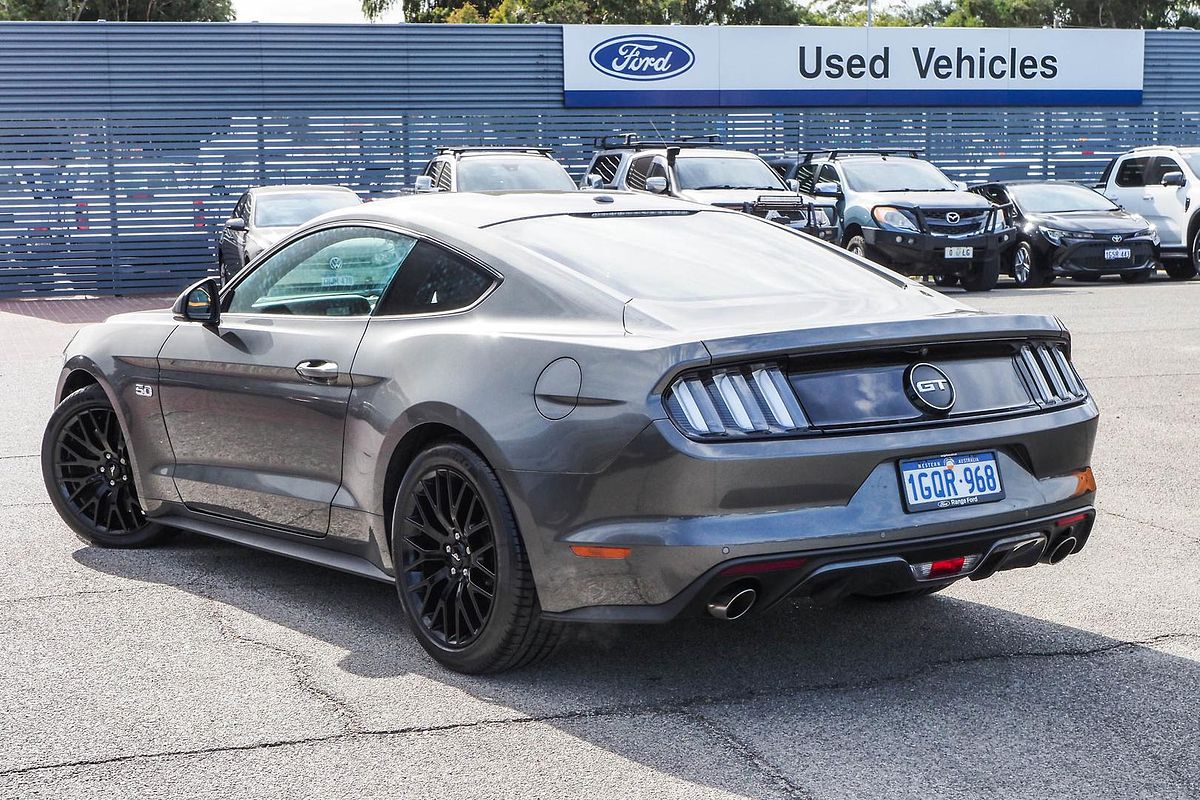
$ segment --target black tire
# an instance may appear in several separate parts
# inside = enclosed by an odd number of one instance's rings
[[[985,260],[980,266],[972,268],[961,276],[961,284],[966,291],[971,292],[989,291],[997,286],[999,279],[1000,266],[998,256]]]
[[[1146,283],[1153,274],[1153,270],[1142,270],[1135,272],[1128,272],[1120,273],[1120,279],[1127,284],[1137,284]]]
[[[93,385],[76,391],[63,400],[52,414],[44,434],[41,451],[43,480],[53,505],[68,526],[85,541],[105,547],[124,548],[149,546],[167,537],[173,530],[148,520],[138,500],[132,464],[119,420],[101,386]]]
[[[1189,258],[1177,260],[1163,260],[1163,267],[1169,278],[1173,280],[1189,280],[1195,277],[1200,269],[1200,229],[1194,235],[1190,245]]]
[[[228,283],[230,277],[226,263],[225,264],[223,257],[218,260],[218,274],[220,282],[222,286]]]
[[[1013,250],[1011,275],[1019,288],[1039,288],[1047,284],[1047,271],[1038,262],[1030,242],[1020,241]]]
[[[550,656],[561,638],[563,624],[543,619],[526,550],[510,506],[493,470],[476,452],[457,442],[443,442],[427,448],[412,461],[398,489],[392,519],[393,552],[400,604],[419,643],[442,665],[461,674],[493,673],[525,666]]]
[[[959,276],[955,274],[950,275],[940,275],[934,276],[934,284],[940,287],[953,287],[959,285]]]
[[[864,258],[870,258],[868,251],[867,244],[863,235],[859,234],[855,234],[848,239],[845,244],[845,249],[849,252]]]

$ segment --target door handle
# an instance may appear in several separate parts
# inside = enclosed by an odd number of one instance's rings
[[[316,383],[333,383],[339,378],[339,366],[334,362],[330,362],[318,359],[310,359],[299,363],[295,368],[297,373],[306,380]]]

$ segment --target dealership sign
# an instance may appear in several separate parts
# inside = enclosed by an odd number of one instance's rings
[[[797,106],[1016,105],[1139,105],[1142,99],[1144,35],[1142,31],[1058,29],[764,27],[677,26],[563,26],[564,96],[567,106]]]

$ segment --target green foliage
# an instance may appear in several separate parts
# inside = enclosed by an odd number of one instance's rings
[[[91,21],[101,19],[116,21],[228,21],[233,19],[234,13],[231,0],[0,0],[0,20],[34,20],[38,21],[57,20]]]

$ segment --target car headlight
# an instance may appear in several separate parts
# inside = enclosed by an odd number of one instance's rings
[[[1063,231],[1051,228],[1044,227],[1039,229],[1042,236],[1054,246],[1058,246],[1062,244],[1064,237],[1069,236],[1068,232]]]
[[[699,437],[726,438],[794,434],[809,428],[809,423],[781,367],[776,364],[756,364],[752,365],[715,369],[686,375],[674,381],[664,398],[668,413],[674,423],[686,434]]]
[[[876,222],[886,229],[914,232],[920,231],[915,217],[910,211],[890,206],[878,206],[873,209],[872,215]]]
[[[1160,239],[1157,228],[1153,223],[1147,223],[1147,226],[1133,235],[1138,236],[1148,236],[1154,245],[1160,245]]]

